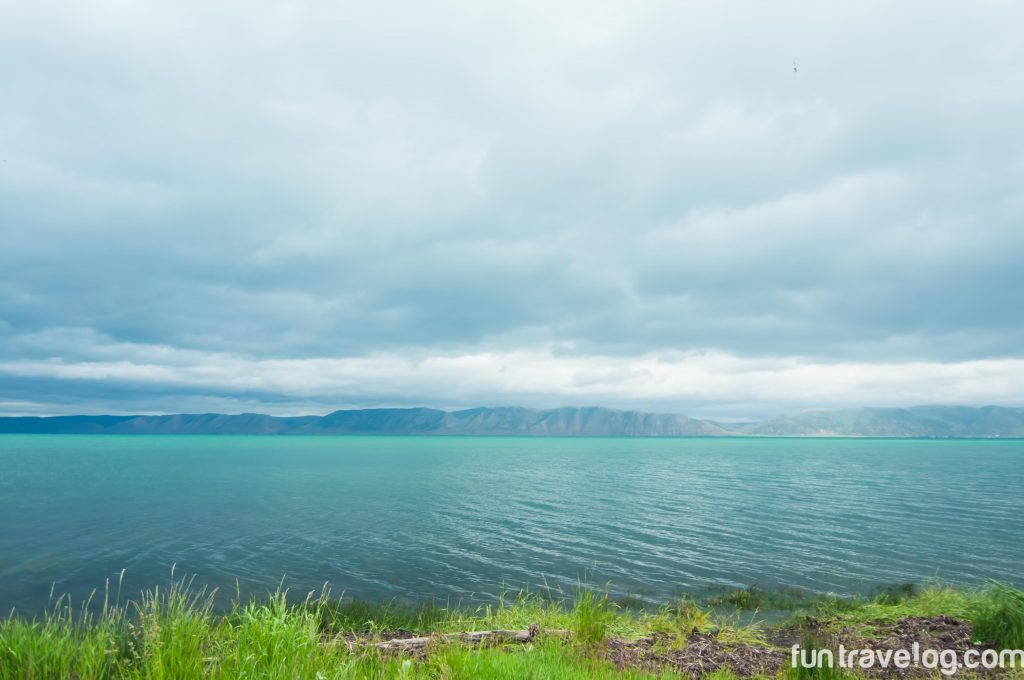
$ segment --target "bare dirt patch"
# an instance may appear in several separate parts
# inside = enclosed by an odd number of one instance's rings
[[[749,677],[757,675],[778,675],[788,658],[788,653],[778,648],[743,644],[725,644],[719,640],[715,632],[701,634],[693,633],[687,638],[685,646],[680,648],[670,648],[668,636],[656,635],[633,641],[613,640],[608,643],[604,656],[621,669],[634,668],[657,671],[667,668],[694,678],[728,667],[739,677]]]
[[[819,648],[837,651],[841,643],[846,649],[866,649],[886,651],[911,650],[916,642],[922,654],[927,649],[956,651],[960,660],[968,649],[987,649],[989,644],[973,644],[970,625],[964,621],[944,616],[928,617],[906,617],[894,623],[878,622],[836,630],[826,622],[808,619],[798,625],[772,630],[767,633],[768,645],[729,644],[721,642],[715,633],[691,633],[684,646],[672,648],[669,636],[652,636],[633,641],[610,640],[603,655],[621,669],[631,668],[658,671],[667,668],[694,678],[728,667],[739,678],[748,678],[760,675],[776,676],[790,665],[792,645],[814,638]],[[854,674],[885,679],[935,677],[939,675],[938,670],[923,668],[898,669],[891,666],[887,668],[857,669]],[[963,675],[996,677],[1011,674],[1010,670],[961,669],[955,675]]]
[[[970,624],[965,621],[945,616],[918,617],[913,616],[903,618],[893,624],[874,624],[872,633],[866,634],[862,628],[852,627],[843,629],[833,636],[837,647],[841,642],[847,649],[862,648],[885,652],[903,649],[910,650],[916,643],[920,650],[954,650],[961,661],[965,652],[971,649],[983,650],[991,647],[991,641],[974,644]],[[880,678],[929,677],[938,675],[937,671],[924,668],[914,668],[902,669],[890,667],[869,669],[863,673]],[[980,669],[961,669],[953,675],[992,676],[1005,675],[1011,671],[996,669],[988,670]]]

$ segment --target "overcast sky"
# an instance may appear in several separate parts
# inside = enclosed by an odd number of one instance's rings
[[[601,405],[750,419],[811,407],[943,403],[1024,405],[1024,6],[1014,0],[953,3],[873,1],[459,2],[60,2],[0,2],[0,414],[196,412],[318,413],[354,406]]]

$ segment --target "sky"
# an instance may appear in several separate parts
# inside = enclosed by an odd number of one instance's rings
[[[0,1],[0,414],[216,412],[311,413],[370,406],[598,405],[753,420],[808,408],[950,404],[1024,404],[1024,4],[1011,0],[962,3],[754,0],[434,2],[38,1]]]

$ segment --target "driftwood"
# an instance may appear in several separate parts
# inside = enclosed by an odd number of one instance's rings
[[[349,639],[343,641],[351,652],[360,647],[374,647],[381,651],[411,651],[423,649],[433,642],[461,642],[473,644],[480,644],[486,642],[511,643],[528,643],[541,633],[539,626],[533,623],[527,630],[503,630],[481,631],[438,634],[427,636],[394,639],[372,643]],[[544,634],[565,637],[569,635],[569,631],[557,629],[544,630]]]

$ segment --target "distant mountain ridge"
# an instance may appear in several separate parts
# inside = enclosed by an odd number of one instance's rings
[[[953,406],[917,406],[905,408],[883,408],[871,407],[835,410],[814,410],[772,419],[746,426],[737,430],[742,434],[768,436],[813,436],[966,438],[977,437],[1024,437],[1024,408],[1012,408],[995,406],[975,407]]]
[[[189,434],[346,435],[372,434],[417,435],[512,435],[535,436],[724,436],[730,433],[719,425],[677,414],[660,414],[592,407],[581,408],[571,407],[543,410],[514,407],[481,408],[450,411],[429,408],[388,408],[341,410],[322,416],[279,417],[257,414],[226,415],[222,414],[186,414],[151,416],[72,416],[0,418],[0,433]]]
[[[691,418],[684,415],[617,410],[599,407],[567,407],[543,410],[518,407],[483,407],[452,411],[427,408],[383,408],[340,410],[321,416],[278,417],[260,414],[194,414],[119,416],[0,417],[0,433],[101,434],[384,435],[626,436],[632,437],[801,436],[973,438],[1024,437],[1024,408],[943,406],[920,406],[905,408],[865,408],[807,411],[754,423],[729,424]]]

